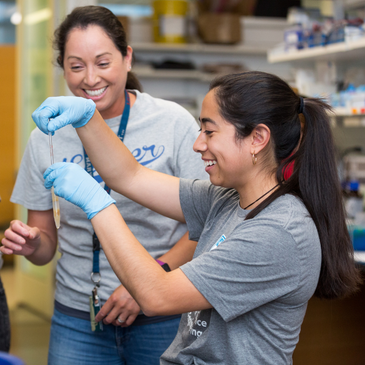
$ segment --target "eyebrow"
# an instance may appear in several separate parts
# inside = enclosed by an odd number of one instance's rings
[[[101,54],[96,56],[96,58],[99,58],[107,54],[112,55],[110,52],[105,52]],[[75,58],[79,60],[83,60],[82,59],[81,57],[73,56],[72,55],[70,56],[66,59]]]
[[[199,120],[201,124],[209,123],[213,123],[211,124],[217,125],[217,123],[213,120],[209,118],[200,118],[199,116]]]

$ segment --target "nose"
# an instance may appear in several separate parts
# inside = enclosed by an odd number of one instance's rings
[[[206,141],[205,134],[201,131],[195,142],[193,146],[193,150],[198,153],[202,153],[206,151],[207,150],[207,146]]]
[[[84,79],[84,83],[89,86],[92,87],[94,87],[100,81],[100,77],[98,74],[97,70],[93,67],[87,67]]]

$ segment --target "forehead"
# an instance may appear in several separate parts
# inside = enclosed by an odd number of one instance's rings
[[[201,117],[206,116],[208,117],[210,115],[219,114],[219,108],[216,99],[215,95],[214,90],[210,90],[203,99],[201,113]]]
[[[95,50],[96,53],[103,49],[108,50],[118,51],[113,42],[103,28],[97,25],[90,25],[85,28],[78,27],[73,29],[69,32],[65,46],[65,54],[69,51],[76,51]]]

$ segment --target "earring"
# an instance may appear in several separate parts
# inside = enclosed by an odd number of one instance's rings
[[[131,71],[132,67],[130,66],[129,65],[128,70]]]
[[[252,153],[252,163],[254,166],[257,162],[257,158],[255,154],[256,153]]]

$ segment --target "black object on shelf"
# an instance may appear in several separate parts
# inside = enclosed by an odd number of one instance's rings
[[[189,62],[183,62],[171,60],[165,60],[161,62],[153,62],[152,64],[155,69],[162,69],[181,70],[195,70],[195,67],[193,63]]]
[[[301,7],[301,0],[257,0],[254,13],[255,16],[268,17],[280,17],[287,18],[288,9],[292,7]]]

